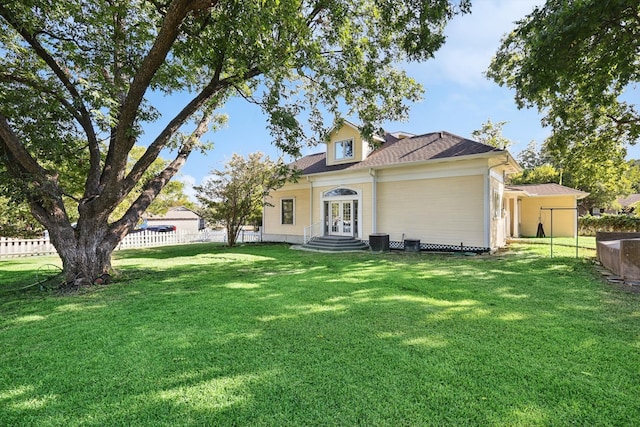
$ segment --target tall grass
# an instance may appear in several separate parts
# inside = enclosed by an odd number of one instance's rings
[[[70,297],[38,292],[3,293],[0,305],[0,420],[7,425],[69,426],[136,425],[393,425],[634,425],[640,423],[640,373],[640,297],[605,284],[593,272],[589,261],[568,256],[543,257],[544,246],[517,244],[512,251],[495,256],[408,255],[403,253],[334,255],[293,251],[284,246],[247,246],[231,249],[206,244],[120,252],[115,263],[119,273],[117,283]],[[5,260],[0,266],[0,288],[10,289],[30,279],[44,259]]]

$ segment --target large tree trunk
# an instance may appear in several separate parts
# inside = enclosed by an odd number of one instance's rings
[[[79,244],[75,246],[66,246],[58,249],[63,265],[66,286],[79,286],[88,285],[96,282],[96,280],[104,281],[105,274],[109,274],[111,270],[111,256],[113,249],[100,245],[90,244],[92,245]]]
[[[111,256],[119,240],[113,232],[109,230],[107,224],[99,226],[84,224],[80,222],[70,233],[68,227],[53,227],[49,229],[50,238],[62,261],[66,286],[81,286],[95,283],[97,279],[104,281],[107,274],[111,273]]]

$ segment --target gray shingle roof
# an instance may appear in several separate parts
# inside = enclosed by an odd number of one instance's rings
[[[507,185],[505,189],[515,191],[521,191],[533,196],[554,196],[573,195],[580,199],[587,197],[589,193],[578,190],[568,187],[553,183],[548,183],[544,184],[537,184],[515,185]]]
[[[294,162],[292,166],[297,167],[305,175],[345,170],[352,170],[364,168],[373,168],[392,165],[419,162],[431,160],[459,157],[489,153],[506,153],[506,151],[446,132],[434,132],[402,139],[398,139],[389,133],[385,134],[385,142],[371,153],[364,161],[330,166],[326,166],[326,153],[318,153],[306,156]]]
[[[617,200],[620,204],[621,206],[626,207],[630,206],[631,205],[640,201],[640,194],[635,193],[637,194],[631,194],[628,196],[624,198],[618,198]]]

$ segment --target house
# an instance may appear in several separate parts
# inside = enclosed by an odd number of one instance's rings
[[[142,219],[146,222],[145,227],[166,226],[175,226],[177,231],[192,232],[197,232],[205,227],[204,220],[197,213],[185,207],[184,206],[170,208],[165,215],[159,215],[147,214]]]
[[[302,243],[314,236],[349,236],[368,242],[370,234],[388,233],[391,247],[401,247],[406,239],[419,240],[422,249],[446,250],[462,248],[475,251],[492,251],[505,245],[507,237],[520,234],[520,219],[530,219],[518,211],[525,199],[538,196],[515,188],[508,190],[505,184],[507,176],[520,171],[520,167],[509,152],[446,132],[438,132],[416,135],[405,133],[386,133],[369,141],[364,139],[356,125],[347,122],[333,130],[323,152],[302,157],[290,166],[301,170],[301,178],[269,194],[263,216],[263,240]],[[567,196],[574,204],[576,197]]]

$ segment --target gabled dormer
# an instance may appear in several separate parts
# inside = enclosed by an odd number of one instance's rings
[[[327,166],[349,163],[353,163],[360,162],[366,159],[369,154],[372,150],[372,144],[362,138],[359,128],[355,125],[345,120],[343,126],[334,128],[331,132],[327,143],[326,162]]]

